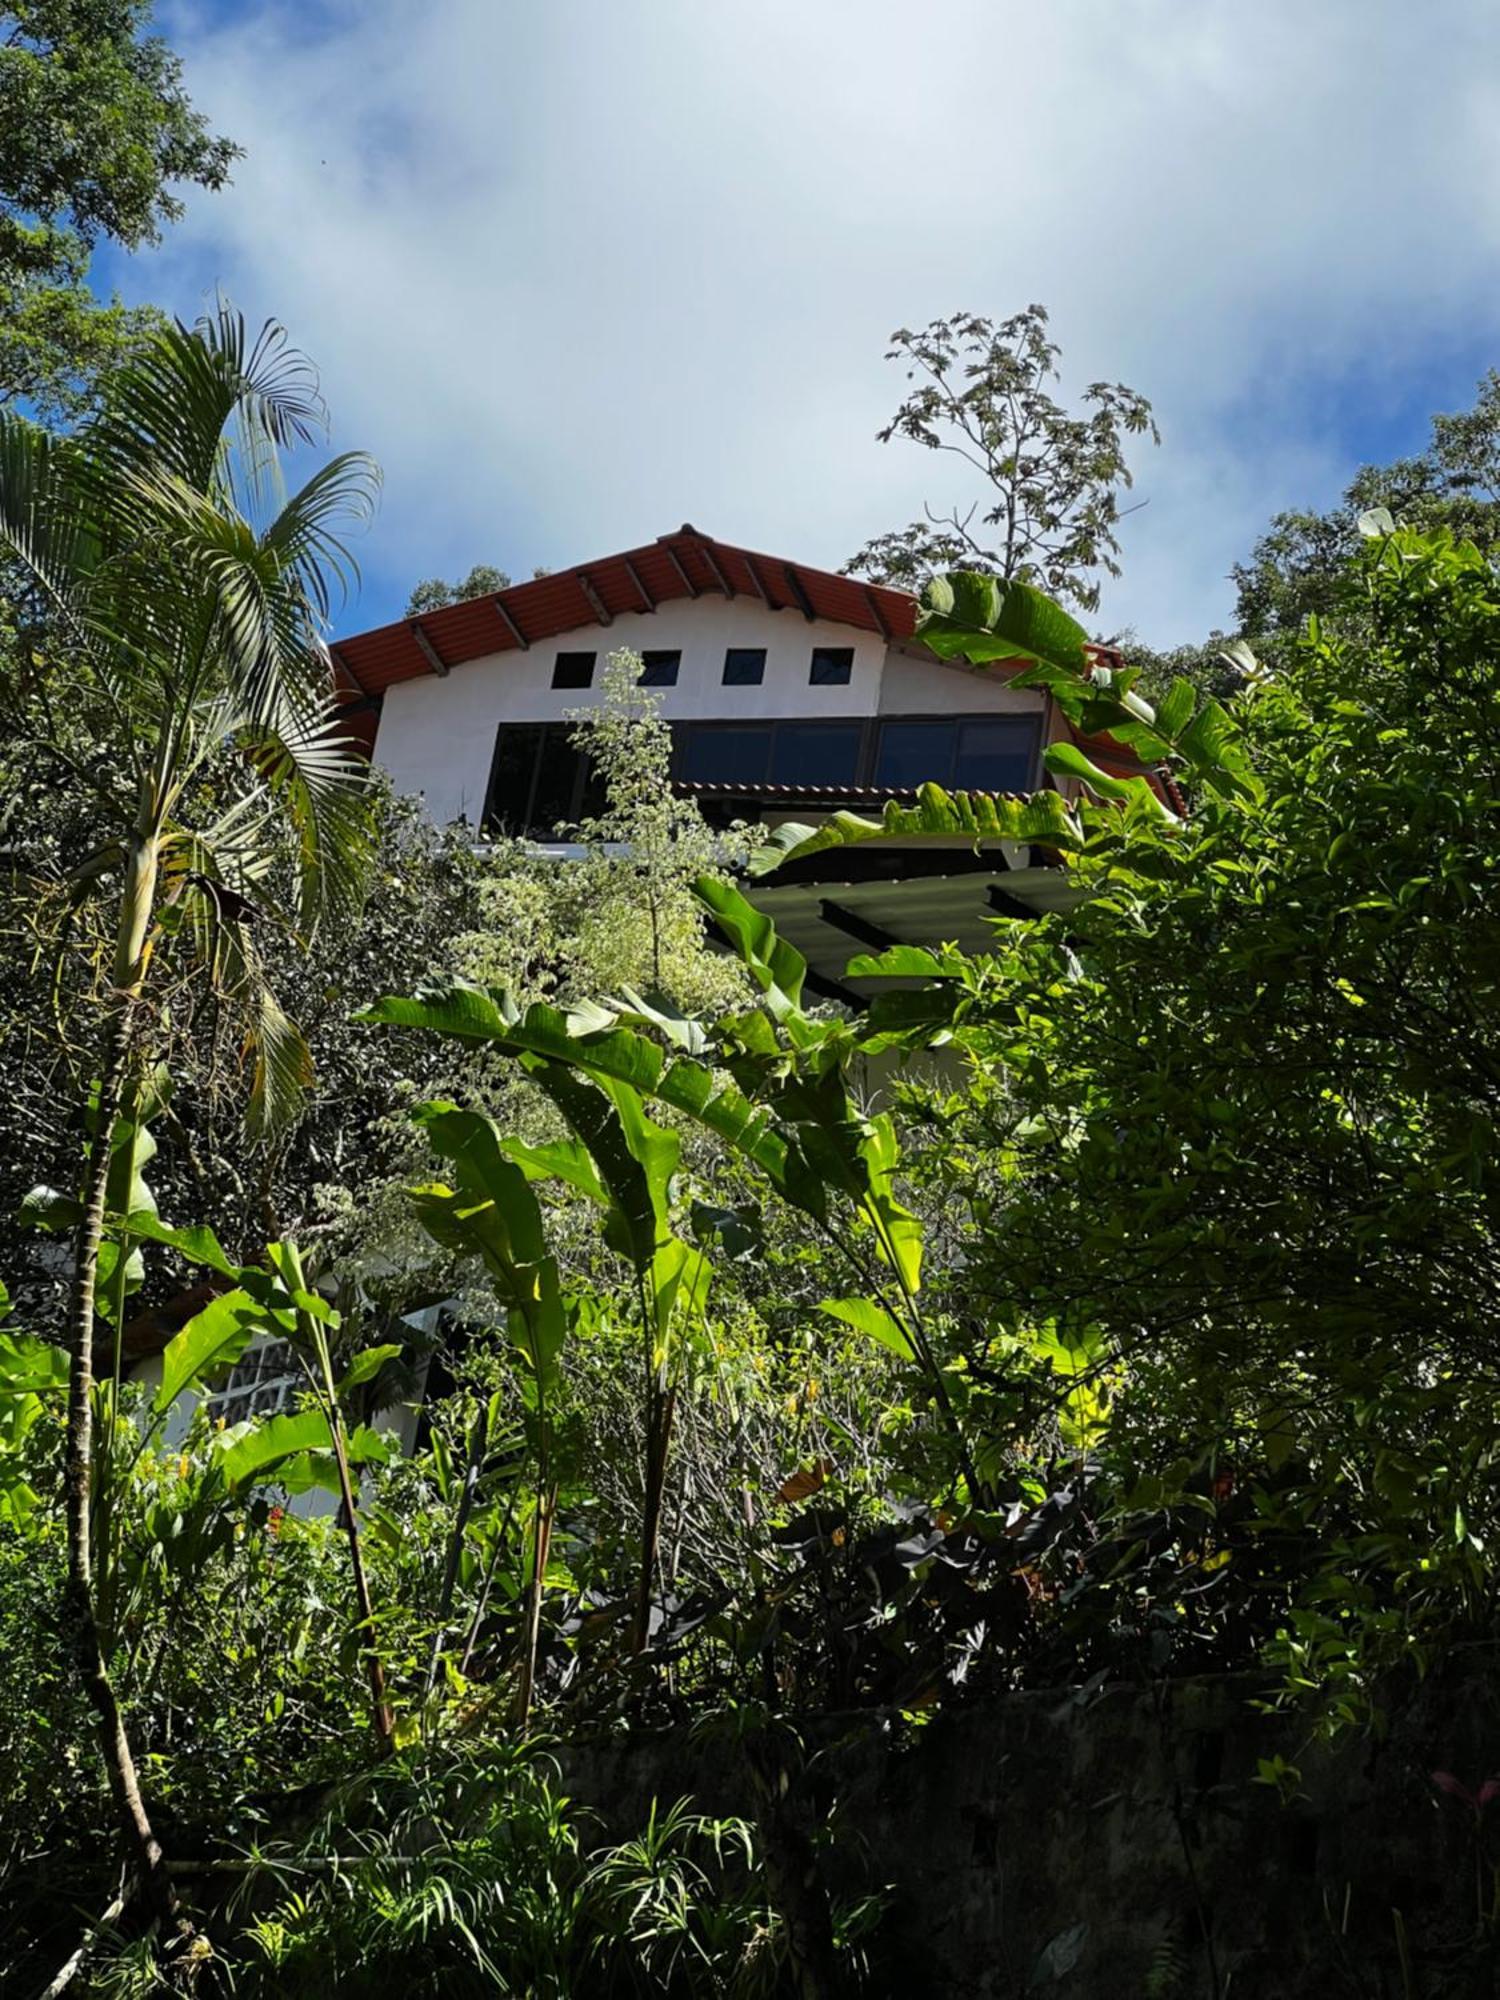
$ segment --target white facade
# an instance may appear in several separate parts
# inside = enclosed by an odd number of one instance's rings
[[[680,650],[677,684],[656,690],[666,721],[722,721],[1039,713],[1044,703],[1039,693],[1014,691],[997,675],[916,656],[862,629],[769,609],[757,599],[705,597],[664,602],[656,612],[616,616],[610,626],[586,625],[530,646],[455,665],[445,676],[426,675],[391,686],[385,695],[374,753],[399,791],[421,794],[439,824],[463,818],[478,825],[484,811],[499,724],[557,722],[600,701],[603,662],[612,651]],[[724,685],[725,653],[730,648],[765,649],[764,681],[753,686]],[[822,647],[853,649],[848,684],[816,685],[809,682],[813,650]],[[557,655],[595,651],[594,686],[560,690],[551,684]]]

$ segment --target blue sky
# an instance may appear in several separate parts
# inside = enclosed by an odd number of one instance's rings
[[[834,567],[869,536],[962,494],[931,453],[873,438],[901,392],[883,352],[889,331],[962,308],[1001,316],[1036,298],[1051,307],[1068,386],[1121,378],[1154,399],[1165,441],[1140,453],[1123,580],[1108,591],[1099,622],[1165,644],[1200,636],[1231,613],[1229,569],[1277,507],[1330,502],[1358,464],[1420,447],[1433,409],[1463,407],[1500,352],[1500,12],[1487,0],[1416,9],[1392,0],[927,0],[553,0],[323,0],[320,5],[178,3],[160,15],[202,111],[247,148],[230,192],[199,198],[159,252],[103,267],[105,281],[191,317],[218,284],[253,318],[277,315],[320,365],[339,445],[368,447],[386,470],[383,507],[361,550],[366,585],[343,630],[397,616],[412,580],[490,559],[519,576],[648,540],[687,519],[716,536]]]

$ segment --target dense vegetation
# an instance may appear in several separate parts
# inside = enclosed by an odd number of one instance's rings
[[[1371,516],[1334,608],[1223,705],[1182,680],[1149,705],[1133,672],[1023,582],[960,574],[929,588],[923,634],[935,651],[978,661],[1022,650],[1063,709],[1177,774],[1189,814],[1057,747],[1052,770],[1085,781],[1080,804],[946,796],[726,847],[670,796],[663,729],[624,658],[588,731],[609,800],[575,869],[443,843],[342,763],[305,632],[340,564],[334,500],[360,500],[355,461],[266,512],[215,435],[249,408],[264,456],[317,414],[295,358],[226,317],[157,337],[66,447],[8,418],[0,511],[11,559],[36,579],[38,651],[11,683],[10,769],[37,810],[14,837],[5,924],[32,941],[7,1022],[14,1160],[40,1170],[6,1242],[16,1309],[0,1340],[0,1603],[8,1977],[71,1964],[101,1992],[231,1979],[239,1992],[318,1991],[329,1971],[436,1991],[835,1991],[878,1952],[878,1904],[830,1898],[798,1773],[801,1719],[866,1706],[915,1716],[1012,1688],[1250,1668],[1333,1723],[1368,1725],[1445,1646],[1494,1635],[1493,910],[1500,604],[1478,549]],[[1065,916],[997,923],[990,952],[901,947],[858,966],[885,990],[856,1018],[805,1003],[803,967],[733,877],[891,831],[1045,844],[1074,884]],[[760,1787],[754,1823],[667,1812],[625,1846],[605,1845],[551,1787],[536,1738],[678,1721],[731,1732]],[[201,1392],[267,1339],[301,1383],[276,1413],[220,1412]],[[370,1420],[421,1403],[412,1451]]]
[[[234,153],[194,112],[136,3],[12,7],[0,52],[0,1202],[0,1988],[22,1992],[832,1994],[881,1986],[882,1870],[850,1894],[837,1812],[809,1776],[820,1718],[878,1712],[898,1732],[999,1693],[1236,1671],[1314,1730],[1380,1730],[1434,1661],[1496,1634],[1497,856],[1500,784],[1499,397],[1493,377],[1417,458],[1362,472],[1332,515],[1283,514],[1238,573],[1240,641],[1156,656],[1096,645],[1037,585],[1089,610],[1115,560],[1127,438],[1155,435],[1142,397],[1101,383],[1071,415],[1046,390],[1058,360],[1040,307],[998,324],[966,314],[894,338],[914,383],[887,433],[966,460],[981,497],[867,546],[853,567],[923,585],[926,643],[975,664],[1012,655],[1085,732],[1110,731],[1176,785],[1111,780],[1066,746],[1032,802],[944,794],[810,829],[711,831],[667,783],[668,736],[629,655],[612,662],[605,704],[578,724],[607,801],[568,866],[438,833],[350,756],[321,648],[375,484],[364,459],[332,459],[287,498],[277,470],[316,456],[323,404],[303,358],[221,306],[194,330],[97,304],[82,278],[92,242],[149,242],[186,184],[219,185]],[[792,857],[886,836],[1015,840],[1046,851],[1071,888],[1066,910],[965,957],[936,939],[858,961],[878,997],[857,1016],[808,1001],[803,962],[753,906],[754,881]],[[746,1773],[745,1818],[669,1802],[608,1833],[567,1796],[570,1748],[663,1724]],[[1479,1793],[1437,1774],[1475,1819],[1476,1925],[1454,1962],[1484,1992],[1498,1937]],[[485,565],[416,587],[415,613],[504,582]],[[216,1401],[257,1355],[285,1391]]]

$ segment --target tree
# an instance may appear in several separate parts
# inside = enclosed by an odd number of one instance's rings
[[[679,798],[671,784],[672,738],[657,694],[640,686],[640,656],[623,649],[607,657],[599,706],[572,712],[574,745],[589,757],[599,798],[599,810],[565,832],[586,850],[566,865],[534,855],[526,842],[497,844],[494,863],[479,888],[484,922],[474,935],[456,940],[456,956],[471,977],[512,987],[521,995],[570,1005],[631,986],[651,992],[686,1012],[715,1012],[744,998],[744,983],[732,961],[705,944],[703,912],[691,889],[704,873],[726,871],[747,854],[757,837],[752,829],[708,827],[696,800]]]
[[[1046,308],[1034,304],[1001,323],[967,313],[933,321],[922,331],[897,330],[886,358],[906,363],[906,379],[915,385],[879,437],[884,444],[898,436],[961,459],[981,481],[978,495],[869,542],[846,564],[846,572],[916,589],[931,575],[960,567],[1033,582],[1089,611],[1098,607],[1100,570],[1118,576],[1119,494],[1133,483],[1125,454],[1129,436],[1160,438],[1147,399],[1121,384],[1094,383],[1083,393],[1084,414],[1070,414],[1048,391],[1061,351],[1048,337]]]
[[[17,0],[0,12],[0,405],[21,400],[46,416],[75,416],[91,400],[101,373],[150,323],[153,315],[98,303],[85,282],[90,254],[101,239],[132,250],[158,241],[162,226],[182,214],[179,186],[221,187],[239,149],[211,132],[182,89],[180,61],[160,39],[146,34],[151,0]]]
[[[252,343],[240,318],[222,307],[210,321],[158,331],[113,380],[107,404],[73,438],[57,439],[14,412],[0,412],[0,546],[50,611],[51,636],[34,695],[66,713],[88,709],[107,756],[72,775],[93,796],[99,817],[95,849],[77,872],[76,893],[108,897],[114,950],[97,1004],[97,1076],[77,1229],[67,1335],[70,1359],[65,1479],[68,1551],[66,1625],[78,1672],[98,1715],[100,1744],[138,1878],[159,1922],[177,1925],[177,1904],[144,1803],[119,1701],[102,1654],[95,1608],[91,1527],[96,1303],[107,1209],[129,1210],[134,1182],[133,1074],[152,1054],[154,998],[185,959],[196,956],[241,1017],[255,1050],[250,1123],[265,1132],[290,1116],[310,1073],[305,1043],[264,982],[255,924],[288,921],[307,932],[325,915],[348,921],[361,899],[371,836],[361,771],[343,738],[332,707],[332,677],[320,636],[334,584],[352,572],[340,527],[370,507],[376,475],[361,455],[336,457],[258,527],[281,451],[315,441],[324,413],[310,368],[272,324]],[[277,831],[285,825],[297,896],[290,916],[276,895]]]
[[[1493,558],[1500,549],[1500,371],[1491,370],[1481,379],[1473,406],[1467,412],[1434,414],[1430,441],[1423,452],[1384,466],[1366,465],[1353,477],[1339,506],[1325,512],[1290,510],[1276,514],[1247,561],[1235,566],[1238,629],[1258,644],[1297,637],[1308,615],[1358,611],[1360,599],[1350,566],[1362,514],[1382,508],[1409,527],[1429,531],[1446,529]]]
[[[1106,778],[1100,808],[1083,807],[1072,865],[1082,896],[1062,920],[1004,928],[990,957],[945,960],[921,1035],[945,1032],[968,1057],[968,1090],[931,1102],[933,1184],[971,1219],[947,1298],[972,1331],[965,1362],[1009,1435],[1061,1422],[1063,1442],[1091,1447],[1104,1478],[1092,1504],[1097,1537],[1068,1593],[1081,1629],[1094,1603],[1100,1646],[1135,1628],[1151,1660],[1280,1661],[1294,1690],[1323,1689],[1345,1719],[1363,1712],[1381,1675],[1493,1630],[1497,1591],[1486,1548],[1500,1523],[1489,1469],[1500,1430],[1500,1382],[1492,1335],[1500,1292],[1495,1215],[1500,1034],[1493,801],[1500,778],[1500,624],[1491,565],[1473,545],[1367,520],[1364,549],[1339,580],[1338,615],[1306,631],[1225,710],[1210,701],[1178,741],[1220,760],[1198,771],[1187,821],[1148,811]],[[994,657],[993,620],[930,620],[923,635],[972,659]],[[1178,682],[1155,715],[1098,720],[1124,734],[1184,723],[1194,691]],[[876,1030],[913,1005],[899,990],[871,1008]],[[1116,676],[1100,689],[1101,704],[1135,691]],[[1038,1353],[1052,1381],[1027,1379]]]
[[[506,572],[492,565],[481,563],[475,565],[463,579],[451,583],[439,578],[424,579],[415,585],[407,603],[404,615],[410,618],[460,602],[509,589],[512,580]]]

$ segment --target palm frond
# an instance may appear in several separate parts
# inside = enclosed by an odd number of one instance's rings
[[[293,577],[318,617],[326,621],[332,609],[329,579],[335,579],[345,597],[359,576],[357,564],[346,542],[334,530],[339,521],[363,522],[372,517],[381,485],[379,469],[367,454],[345,452],[316,472],[288,502],[264,533],[264,545],[274,552],[284,571]]]
[[[275,725],[247,724],[239,733],[239,744],[291,822],[298,848],[300,885],[299,924],[308,935],[326,915],[339,919],[356,915],[363,901],[375,855],[377,835],[367,764],[337,718],[325,715],[310,723],[288,709]]]
[[[72,624],[78,618],[78,598],[101,560],[102,547],[86,492],[79,479],[80,455],[70,440],[55,437],[16,412],[0,409],[0,551],[21,567],[29,584]]]
[[[295,1023],[286,1015],[263,979],[254,994],[254,1008],[246,1042],[253,1059],[252,1085],[246,1111],[246,1130],[253,1139],[270,1140],[293,1125],[316,1078],[308,1045]]]

